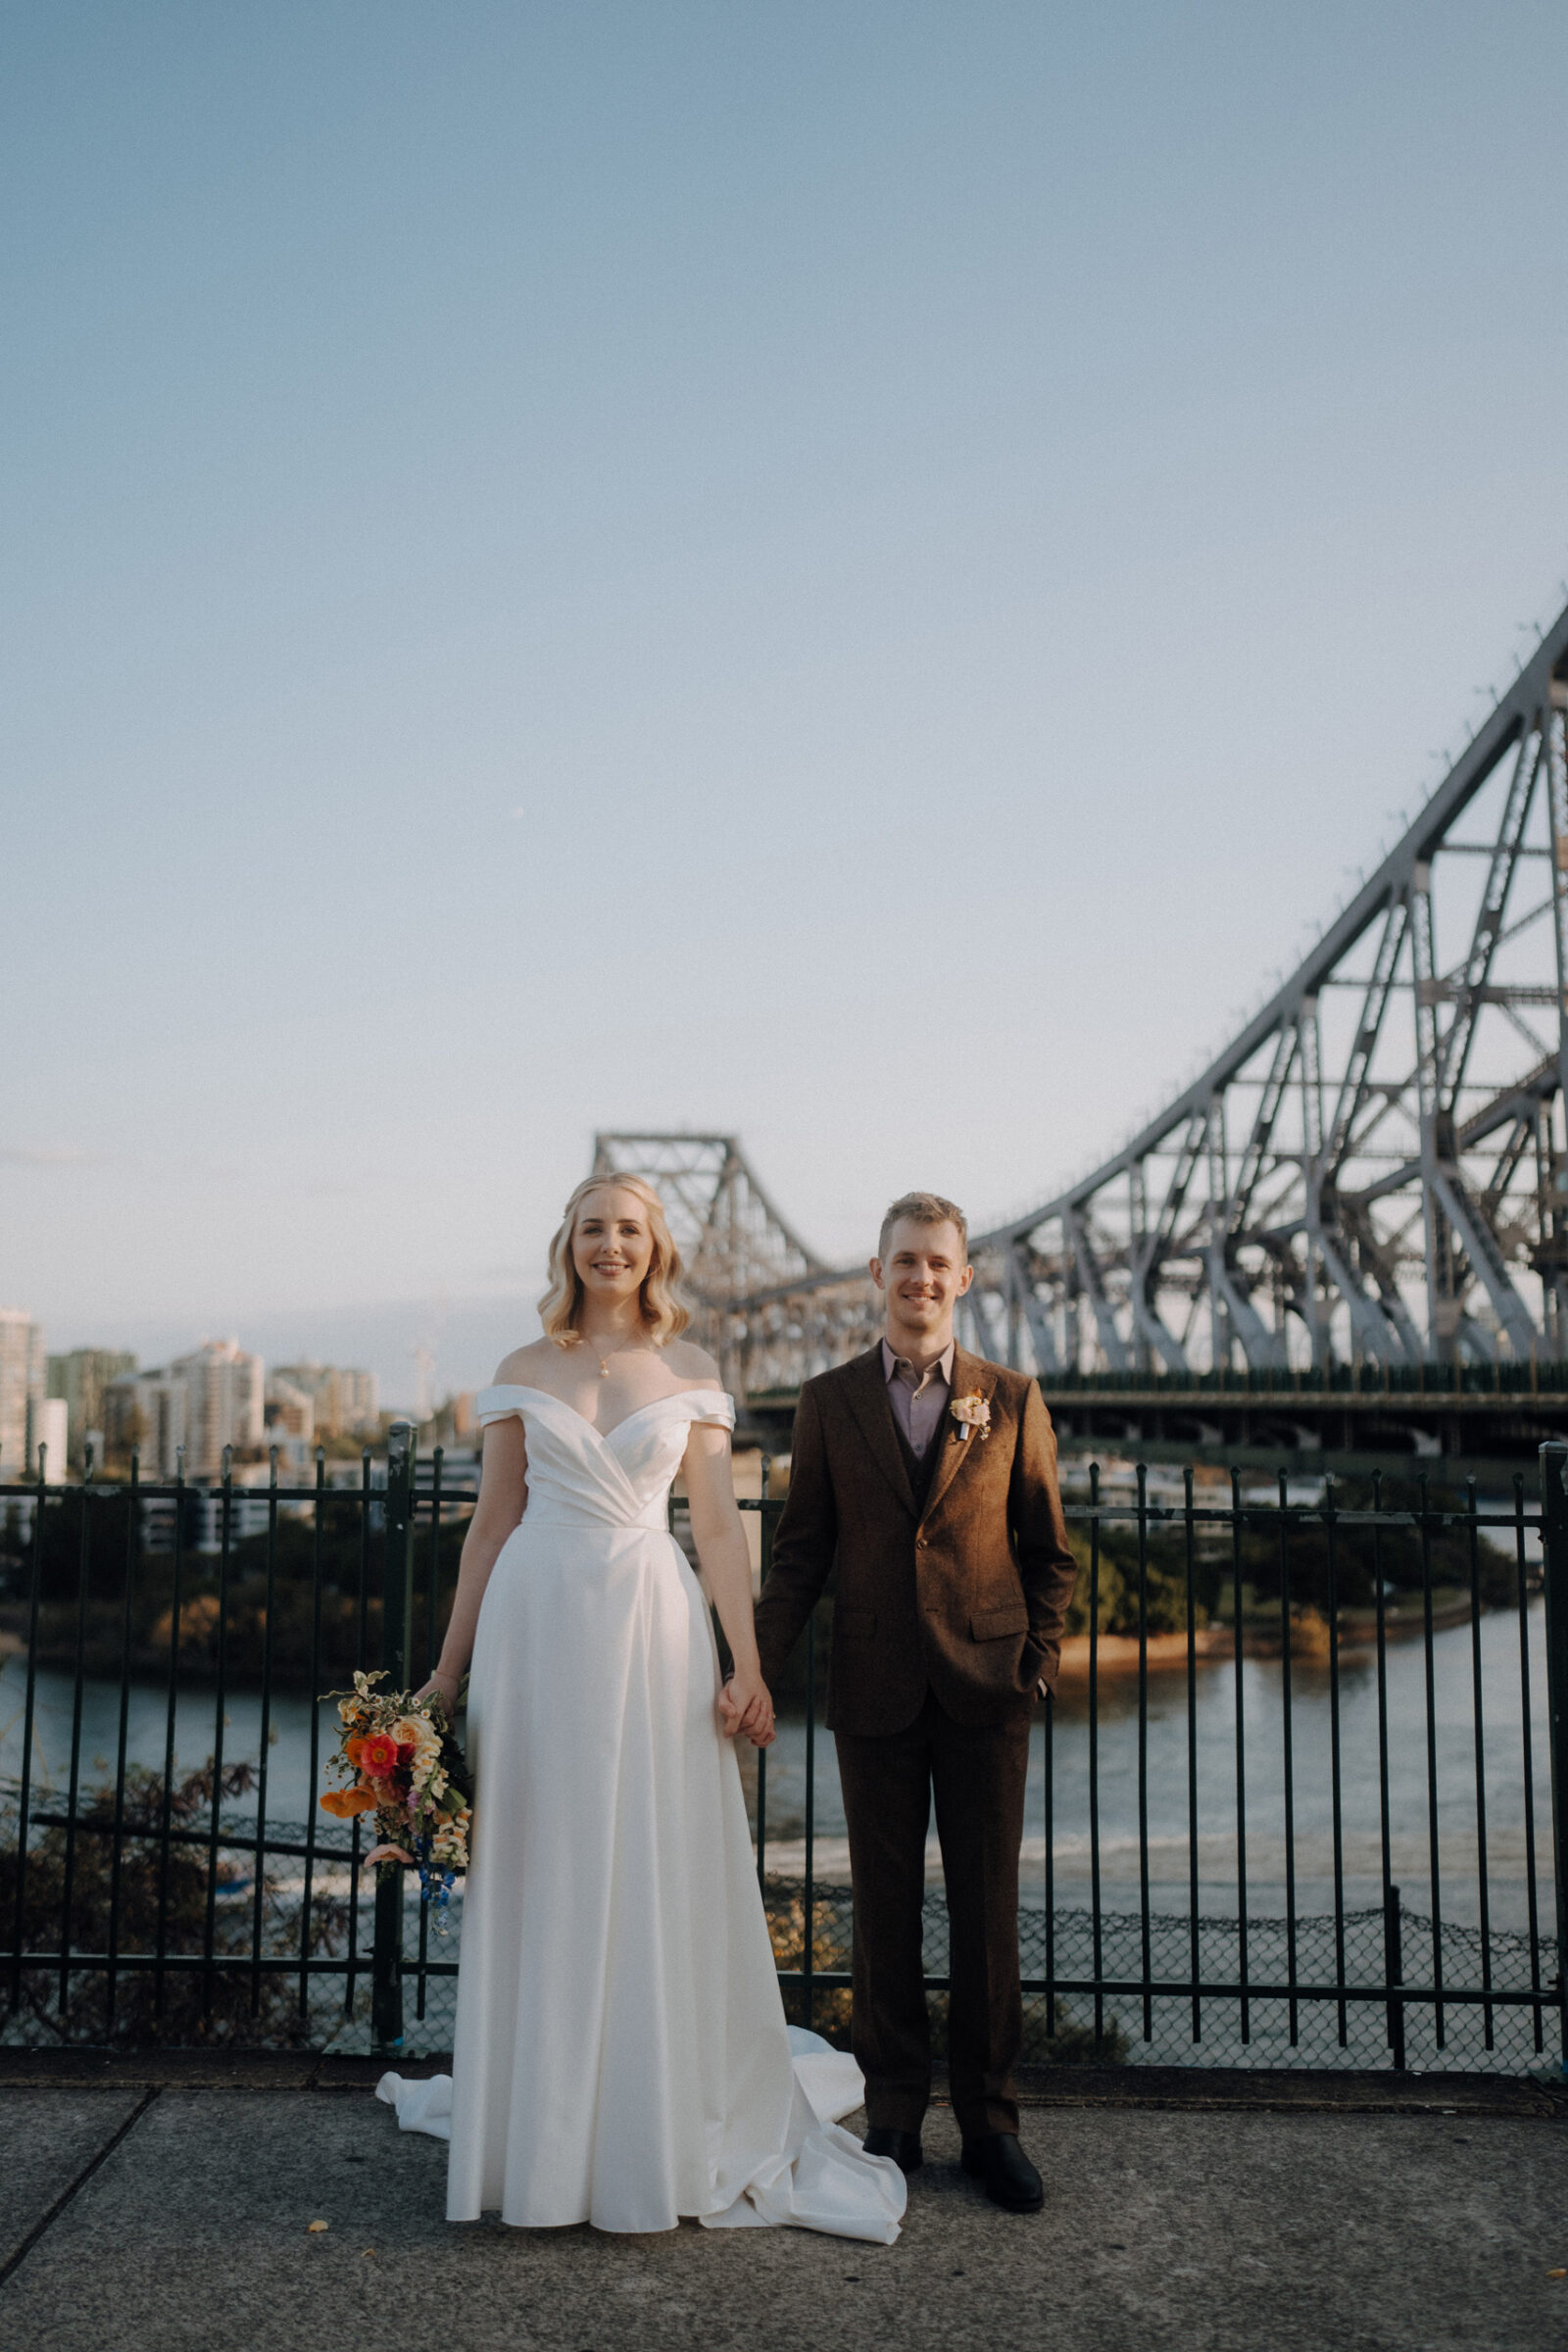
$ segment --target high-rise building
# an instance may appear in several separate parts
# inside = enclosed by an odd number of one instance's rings
[[[138,1454],[144,1477],[170,1481],[176,1474],[178,1450],[187,1445],[188,1394],[186,1383],[166,1371],[146,1370],[113,1381],[104,1390],[104,1434],[107,1454],[122,1462],[134,1451]]]
[[[44,1401],[46,1370],[42,1328],[25,1309],[0,1307],[0,1476],[14,1478],[24,1474],[28,1451],[29,1413]]]
[[[313,1398],[315,1435],[338,1439],[375,1430],[378,1425],[378,1393],[375,1375],[362,1370],[305,1362],[277,1367],[273,1379],[290,1385]]]
[[[206,1341],[191,1354],[171,1363],[167,1377],[186,1390],[186,1473],[194,1478],[215,1477],[220,1473],[224,1448],[260,1448],[265,1441],[265,1367],[261,1356],[242,1350],[235,1341]]]
[[[308,1448],[315,1436],[315,1401],[311,1394],[274,1372],[266,1385],[265,1415],[270,1438],[275,1439],[279,1434],[297,1442],[302,1448]]]
[[[136,1359],[133,1354],[99,1348],[83,1348],[47,1356],[46,1392],[49,1398],[60,1398],[67,1404],[69,1460],[73,1466],[81,1466],[87,1438],[94,1437],[101,1453],[106,1424],[105,1395],[110,1384],[136,1372]],[[51,1446],[51,1471],[63,1468],[67,1454],[56,1455]]]
[[[166,1370],[144,1370],[109,1383],[104,1392],[107,1450],[121,1457],[137,1449],[145,1474],[167,1479],[175,1475],[177,1449],[185,1448],[185,1474],[192,1479],[217,1478],[221,1472],[224,1447],[232,1446],[240,1454],[259,1452],[265,1442],[263,1358],[243,1350],[232,1341],[206,1341],[192,1353],[170,1364]]]
[[[45,1476],[50,1483],[60,1483],[66,1475],[69,1454],[68,1410],[65,1399],[47,1396],[29,1406],[26,1451],[26,1473],[29,1478],[37,1477],[41,1451]]]

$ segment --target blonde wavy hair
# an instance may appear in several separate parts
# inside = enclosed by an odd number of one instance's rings
[[[605,1188],[631,1192],[647,1209],[654,1253],[641,1289],[639,1301],[644,1324],[655,1346],[662,1347],[687,1329],[692,1318],[678,1292],[684,1268],[656,1189],[639,1176],[609,1173],[591,1176],[576,1187],[565,1205],[562,1222],[551,1243],[548,1261],[549,1285],[538,1305],[545,1336],[564,1348],[579,1342],[577,1323],[583,1300],[583,1286],[573,1261],[571,1244],[581,1204],[590,1194]]]

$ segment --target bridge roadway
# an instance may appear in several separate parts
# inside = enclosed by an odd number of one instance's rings
[[[1522,1470],[1533,1484],[1539,1446],[1568,1435],[1568,1367],[1553,1365],[1536,1387],[1388,1389],[1380,1385],[1326,1387],[1292,1373],[1211,1376],[1191,1383],[1151,1375],[1082,1375],[1070,1380],[1042,1378],[1041,1385],[1063,1454],[1133,1453],[1152,1461],[1386,1474],[1407,1476],[1423,1468],[1447,1478],[1507,1476]],[[768,1449],[787,1451],[799,1391],[751,1392],[747,1398],[747,1424]]]

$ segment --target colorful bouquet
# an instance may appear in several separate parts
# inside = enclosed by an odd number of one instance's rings
[[[454,1738],[445,1704],[438,1693],[422,1699],[374,1690],[385,1674],[355,1672],[353,1692],[326,1694],[338,1699],[343,1735],[328,1768],[344,1776],[348,1785],[327,1789],[319,1799],[321,1808],[340,1820],[373,1812],[379,1841],[366,1858],[368,1863],[402,1862],[418,1869],[422,1900],[433,1903],[438,1914],[446,1909],[456,1876],[467,1869],[472,1786],[463,1755]]]

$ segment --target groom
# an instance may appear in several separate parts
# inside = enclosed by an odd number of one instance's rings
[[[1017,1882],[1030,1725],[1036,1695],[1054,1683],[1075,1568],[1061,1512],[1052,1427],[1036,1382],[956,1348],[954,1308],[972,1281],[963,1212],[939,1195],[910,1192],[889,1207],[870,1271],[886,1301],[885,1335],[871,1351],[806,1383],[799,1400],[789,1491],[755,1620],[764,1680],[775,1681],[837,1562],[827,1722],[836,1738],[855,1894],[853,2046],[866,2081],[867,2149],[915,2171],[931,2079],[921,1939],[927,1834],[933,1792],[950,1920],[950,2086],[966,2169],[1001,2207],[1026,2213],[1043,2205],[1041,2178],[1020,2149],[1011,2076],[1023,2035],[1017,1942]]]

